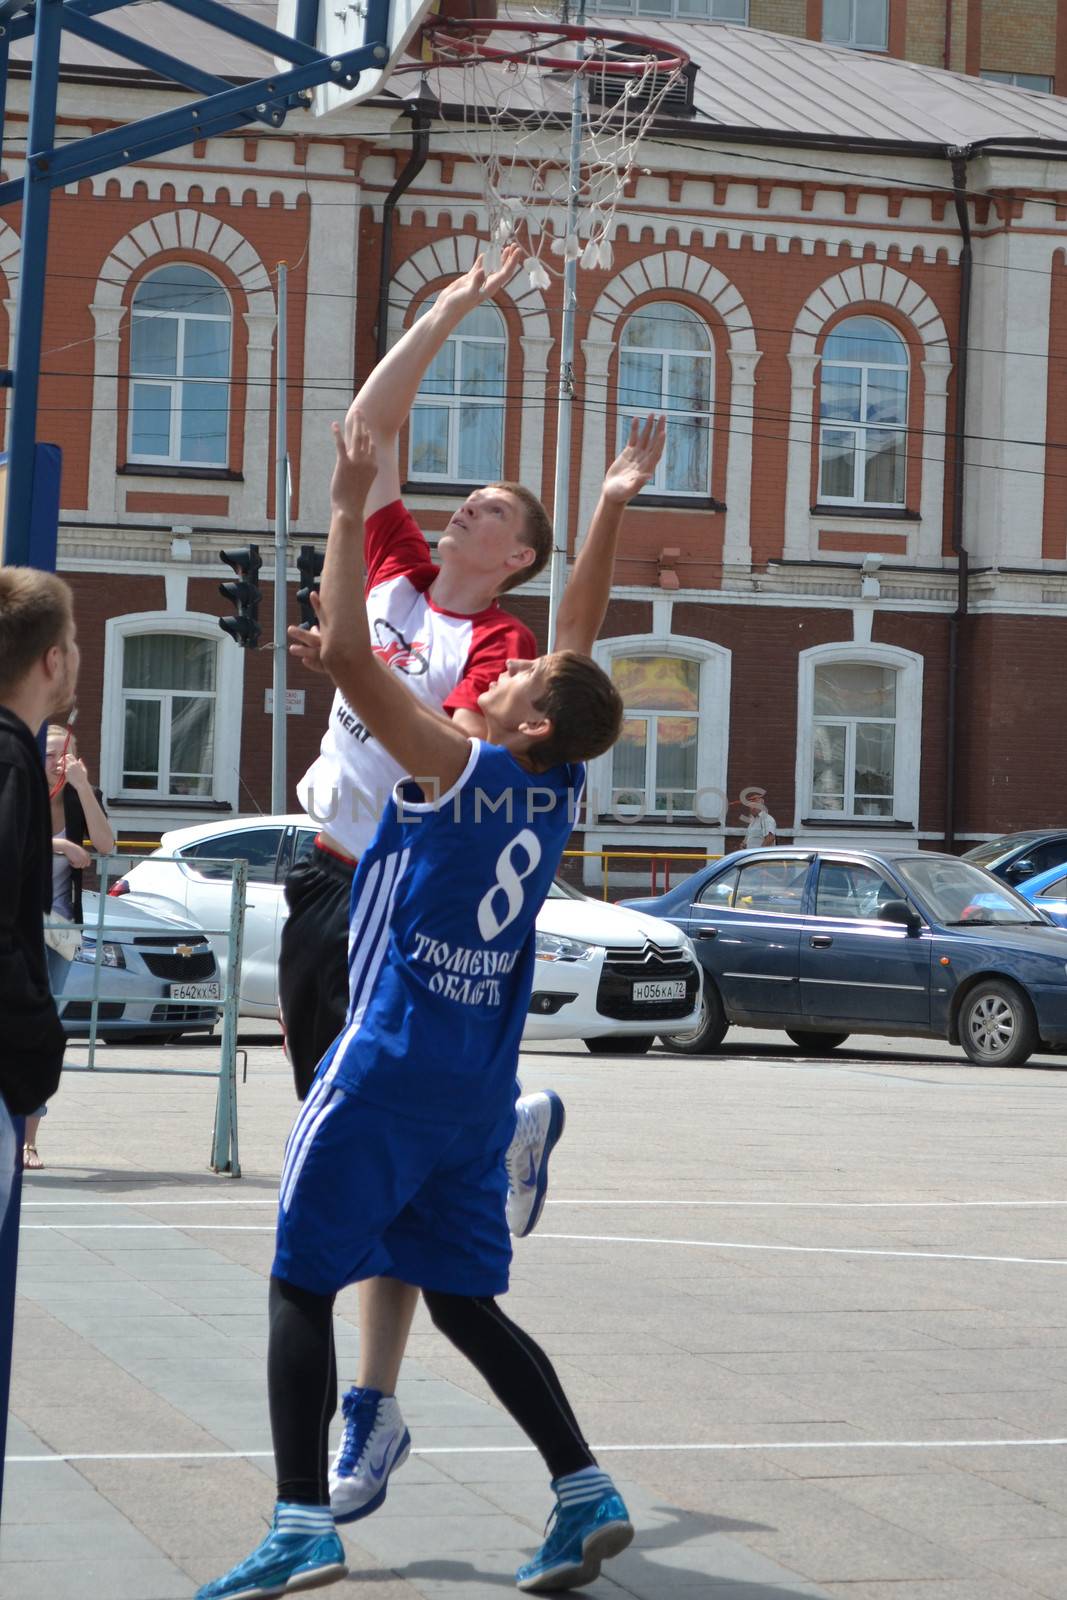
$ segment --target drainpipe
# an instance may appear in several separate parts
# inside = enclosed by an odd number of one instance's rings
[[[393,218],[397,203],[426,163],[429,149],[430,112],[435,102],[418,99],[410,106],[412,125],[412,149],[407,162],[398,176],[383,205],[376,333],[376,360],[380,361],[386,352],[388,336],[388,308],[391,277]]]
[[[958,711],[960,676],[960,629],[968,614],[969,588],[969,557],[964,541],[965,450],[967,433],[968,366],[973,273],[972,241],[967,198],[967,167],[969,148],[949,148],[956,214],[963,243],[960,262],[959,317],[954,445],[953,499],[951,525],[951,549],[957,560],[957,602],[949,624],[948,690],[946,728],[945,848],[951,851],[955,844],[956,783],[958,758]]]
[[[953,12],[955,0],[945,0],[944,45],[943,66],[945,70],[951,70],[952,37],[953,33]]]

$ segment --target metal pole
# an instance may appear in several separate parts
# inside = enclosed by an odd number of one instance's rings
[[[575,257],[564,261],[560,364],[553,507],[553,550],[550,566],[548,648],[554,650],[559,607],[566,581],[570,488],[570,459],[574,388],[573,364],[575,343],[577,261]],[[571,130],[567,238],[577,234],[580,194],[581,141],[585,87],[582,73],[575,72],[572,90]],[[586,0],[579,0],[576,21],[584,25]]]
[[[272,753],[272,811],[277,815],[287,811],[287,643],[286,639],[289,512],[287,433],[287,265],[282,261],[278,266],[276,364],[275,533]]]
[[[7,564],[29,565],[39,376],[44,308],[51,192],[48,181],[48,155],[54,144],[63,0],[37,0],[26,160],[14,366],[15,377],[11,414],[4,559]]]
[[[247,880],[247,861],[238,858],[233,861],[229,928],[228,932],[226,982],[223,1010],[215,1125],[210,1166],[216,1172],[228,1172],[234,1179],[241,1176],[237,1139],[236,1081],[236,1056],[239,1022],[239,1004]]]

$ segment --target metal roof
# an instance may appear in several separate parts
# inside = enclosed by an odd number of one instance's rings
[[[732,130],[751,135],[844,139],[855,143],[893,141],[923,145],[964,145],[983,140],[1067,141],[1067,99],[1004,85],[893,58],[730,24],[610,16],[603,14],[605,27],[653,35],[686,50],[697,65],[692,126],[701,133]],[[251,80],[275,70],[272,60],[262,52],[156,0],[145,0],[107,13],[107,24],[174,54],[211,66],[220,76]],[[64,62],[75,76],[119,73],[143,81],[140,69],[65,33]],[[237,0],[244,14],[273,25],[276,14],[275,0]],[[395,78],[386,93],[405,100],[418,94],[419,76]],[[447,105],[459,75],[450,72],[429,75]],[[28,40],[13,48],[15,58],[29,59]],[[509,5],[506,15],[517,20],[532,13]],[[324,125],[331,128],[346,115],[339,113]]]

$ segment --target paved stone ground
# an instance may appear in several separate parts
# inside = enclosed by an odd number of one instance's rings
[[[588,1593],[648,1600],[765,1600],[1014,1600],[1067,1597],[1067,1185],[1063,1169],[1067,1068],[1052,1060],[1018,1072],[978,1072],[947,1048],[879,1041],[806,1063],[771,1036],[734,1034],[732,1055],[698,1062],[663,1054],[607,1059],[553,1046],[524,1056],[526,1087],[555,1084],[568,1101],[568,1131],[554,1161],[553,1197],[538,1234],[518,1246],[509,1310],[546,1345],[605,1464],[618,1477],[640,1532]],[[214,1094],[204,1079],[68,1074],[39,1139],[48,1170],[27,1180],[0,1571],[4,1600],[179,1600],[245,1554],[260,1538],[272,1500],[263,1359],[274,1184],[293,1105],[286,1066],[269,1030],[248,1034],[248,1081],[240,1088],[241,1181],[207,1173]],[[400,1394],[417,1448],[380,1513],[345,1536],[352,1575],[333,1592],[375,1600],[491,1600],[511,1592],[513,1566],[536,1545],[550,1503],[542,1466],[472,1373],[419,1315]],[[195,1065],[207,1059],[200,1046],[107,1051],[108,1064]],[[341,1300],[341,1374],[354,1371],[353,1297]]]

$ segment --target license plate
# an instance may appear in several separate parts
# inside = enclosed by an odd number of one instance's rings
[[[199,983],[171,983],[169,987],[169,998],[173,1000],[186,1001],[217,1001],[220,997],[220,984],[216,981]]]
[[[656,1002],[686,999],[686,984],[684,979],[677,980],[651,980],[635,982],[633,986],[633,1002]]]

